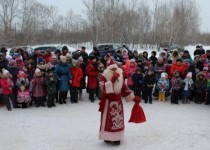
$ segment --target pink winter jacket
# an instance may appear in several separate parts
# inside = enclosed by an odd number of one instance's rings
[[[45,81],[43,76],[37,77],[35,75],[31,82],[32,86],[32,90],[34,98],[35,97],[41,97],[46,96],[46,94]]]

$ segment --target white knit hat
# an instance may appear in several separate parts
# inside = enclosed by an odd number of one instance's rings
[[[9,72],[8,70],[4,69],[2,69],[2,72],[5,77]]]
[[[162,73],[161,74],[161,78],[166,78],[166,74],[164,72]]]
[[[35,74],[40,73],[41,73],[41,71],[38,67],[37,69],[36,67]]]

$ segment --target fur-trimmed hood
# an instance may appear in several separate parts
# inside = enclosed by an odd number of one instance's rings
[[[119,76],[117,81],[113,84],[114,93],[117,94],[119,94],[121,91],[123,84],[123,70],[119,68],[117,68],[116,72],[120,74],[120,76]],[[103,73],[103,75],[106,79],[106,81],[110,81],[113,76],[113,72],[114,73],[112,70],[106,69],[105,69]]]
[[[203,76],[203,80],[206,80],[206,77],[204,73],[200,72],[199,72],[196,77],[197,80],[199,80],[200,76]]]

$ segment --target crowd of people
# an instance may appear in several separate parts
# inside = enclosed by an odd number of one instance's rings
[[[156,51],[151,51],[151,57],[148,57],[148,52],[138,53],[137,49],[132,52],[125,48],[112,53],[107,46],[101,53],[95,46],[89,56],[85,47],[82,47],[80,52],[76,53],[71,56],[66,46],[52,54],[50,50],[35,50],[32,56],[29,56],[27,52],[18,47],[11,57],[6,57],[7,51],[5,47],[1,47],[0,58],[0,102],[1,106],[5,105],[8,111],[12,111],[12,106],[15,108],[27,108],[33,106],[39,107],[47,105],[49,108],[56,107],[55,102],[61,104],[67,104],[68,92],[70,92],[70,102],[75,103],[84,100],[82,94],[86,88],[90,102],[94,102],[97,96],[100,100],[103,94],[100,88],[99,82],[104,70],[105,70],[107,61],[111,59],[115,61],[119,68],[123,69],[123,77],[130,89],[134,91],[135,96],[139,96],[145,101],[143,102],[152,104],[153,100],[156,99],[160,101],[164,101],[170,98],[172,104],[178,104],[181,99],[183,104],[187,104],[193,102],[200,104],[205,102],[206,105],[210,104],[210,50],[205,51],[201,45],[197,45],[193,56],[191,56],[188,50],[180,52],[178,49],[174,49],[172,53],[168,54],[166,49],[160,51],[158,55]]]

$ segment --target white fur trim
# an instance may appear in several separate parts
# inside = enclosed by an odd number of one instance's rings
[[[109,81],[105,83],[105,87],[106,91],[107,94],[114,93],[113,85],[111,81]]]
[[[113,132],[101,131],[99,135],[99,140],[103,140],[114,141],[119,141],[123,140],[124,136],[124,131],[117,132]]]
[[[99,133],[99,140],[103,140],[116,141],[122,140],[124,137],[124,131],[116,132],[109,132],[105,131],[105,127],[107,114],[109,102],[110,101],[106,100],[103,114],[102,119],[101,131]]]
[[[110,64],[107,68],[108,70],[109,68],[109,70],[114,68],[118,68],[117,64],[113,64],[111,66]]]
[[[118,68],[117,68],[116,72],[120,74],[120,76],[119,76],[117,81],[113,84],[113,90],[115,94],[119,94],[121,92],[124,80],[123,82],[123,73],[122,69]],[[109,69],[105,69],[103,75],[106,79],[106,81],[111,81],[111,79],[113,75],[113,71]]]
[[[132,93],[125,97],[124,97],[126,101],[127,102],[132,101],[135,97],[133,93],[132,91]]]

